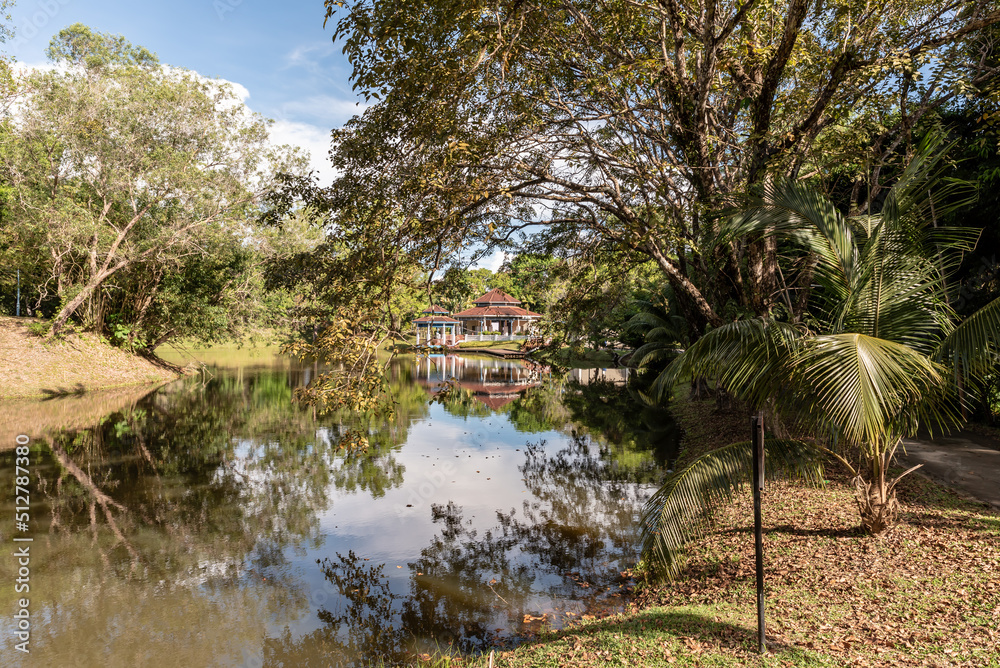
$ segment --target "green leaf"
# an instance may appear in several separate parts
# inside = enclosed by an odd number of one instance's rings
[[[703,536],[710,523],[713,510],[731,501],[735,493],[751,482],[752,450],[750,442],[739,442],[702,455],[683,469],[672,474],[644,506],[642,521],[644,558],[669,578],[676,577],[681,568],[685,549],[693,541]],[[794,477],[816,485],[823,485],[822,461],[818,450],[806,442],[795,440],[765,439],[765,474],[768,479]]]

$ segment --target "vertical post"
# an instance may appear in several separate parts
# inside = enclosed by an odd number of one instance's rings
[[[752,478],[755,532],[756,584],[759,652],[763,654],[766,650],[764,604],[763,542],[762,529],[761,495],[764,485],[764,423],[763,412],[759,412],[752,419],[752,456],[753,464]]]
[[[17,293],[16,312],[16,316],[19,317],[20,315],[20,273],[18,268],[17,273]]]

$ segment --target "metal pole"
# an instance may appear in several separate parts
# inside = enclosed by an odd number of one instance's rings
[[[20,273],[18,268],[17,273],[17,295],[16,312],[16,316],[19,317],[20,315]]]
[[[764,414],[760,412],[752,418],[752,445],[753,475],[752,479],[754,510],[755,534],[756,580],[759,652],[763,654],[766,650],[764,604],[763,540],[762,531],[761,496],[764,485]]]

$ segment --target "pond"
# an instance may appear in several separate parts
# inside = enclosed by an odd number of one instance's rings
[[[616,370],[589,370],[558,374],[528,362],[454,356],[398,357],[390,367],[395,416],[380,425],[336,416],[319,417],[293,401],[293,390],[308,383],[321,369],[273,355],[206,358],[206,371],[162,387],[102,400],[100,395],[20,403],[5,430],[29,434],[30,519],[27,533],[5,512],[0,527],[5,544],[30,547],[30,656],[6,652],[14,666],[216,665],[220,666],[311,665],[355,666],[435,648],[475,652],[530,636],[540,628],[620,607],[630,585],[622,573],[637,561],[639,512],[675,453],[678,434],[666,413],[635,404]],[[7,433],[0,454],[0,488],[15,494],[15,443]],[[368,433],[368,449],[346,451],[339,442],[349,428]],[[0,560],[0,573],[6,588],[18,578],[18,564],[10,557]],[[15,603],[8,594],[0,632],[13,639]],[[80,405],[105,406],[84,426]],[[446,397],[432,400],[447,379],[455,379]],[[57,429],[53,414],[77,416]]]

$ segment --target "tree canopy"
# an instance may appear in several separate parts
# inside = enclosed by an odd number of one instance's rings
[[[972,91],[981,91],[997,76],[997,63],[973,37],[1000,21],[1000,8],[983,0],[947,3],[895,0],[880,3],[783,1],[631,2],[521,0],[491,4],[327,0],[327,16],[353,65],[355,88],[375,103],[335,134],[332,158],[342,175],[326,193],[345,219],[376,220],[393,211],[411,239],[436,239],[436,260],[475,240],[487,248],[509,248],[534,231],[533,243],[578,256],[609,245],[653,259],[670,282],[685,316],[699,331],[728,319],[727,308],[762,315],[778,306],[773,295],[783,281],[773,239],[755,234],[720,247],[708,245],[716,224],[712,214],[733,195],[774,175],[823,177],[846,166],[857,176],[875,174],[873,182],[851,192],[852,206],[862,211],[881,191],[880,167],[905,161],[913,129]]]
[[[155,313],[166,325],[154,328],[152,345],[176,332],[182,318],[171,319],[167,314],[208,321],[206,308],[221,303],[228,288],[240,283],[240,248],[249,251],[253,242],[251,226],[259,210],[260,198],[278,171],[296,172],[302,160],[288,149],[270,146],[266,120],[249,112],[227,84],[164,65],[145,48],[133,46],[122,37],[94,32],[79,23],[59,32],[47,51],[56,69],[30,71],[14,84],[15,103],[7,116],[0,149],[0,167],[8,184],[6,249],[30,257],[37,308],[52,295],[57,301],[53,330],[54,334],[85,305],[84,322],[101,330],[106,308],[126,286],[136,299],[115,307],[118,316],[142,322]],[[206,293],[204,306],[190,310],[157,298],[169,294],[198,294],[209,265],[193,266],[190,261],[211,255],[220,274],[230,273]],[[104,291],[112,277],[121,282],[116,290]]]

